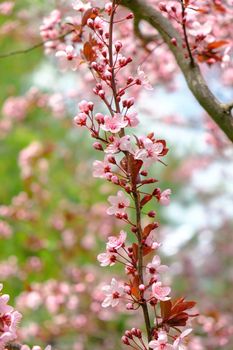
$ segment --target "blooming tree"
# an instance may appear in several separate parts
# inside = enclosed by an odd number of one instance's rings
[[[70,18],[61,17],[68,12],[61,7],[61,11],[57,9],[44,19],[40,29],[46,53],[54,55],[62,71],[88,69],[91,75],[85,74],[85,81],[95,96],[92,100],[86,99],[78,103],[79,110],[73,121],[79,127],[86,128],[94,140],[93,148],[102,155],[102,159],[93,162],[93,176],[109,182],[118,187],[116,193],[108,197],[109,205],[105,213],[119,220],[126,225],[119,233],[108,237],[105,252],[99,254],[97,258],[103,267],[119,264],[124,266],[125,276],[124,281],[113,276],[109,285],[104,285],[102,289],[104,296],[102,303],[103,308],[122,306],[128,313],[142,310],[144,325],[127,330],[121,339],[124,344],[135,349],[185,349],[191,332],[190,321],[195,314],[188,311],[196,305],[194,301],[186,301],[184,297],[172,300],[172,289],[164,281],[163,275],[169,268],[162,264],[158,251],[161,244],[155,237],[159,223],[155,221],[156,211],[146,210],[148,202],[154,201],[163,206],[169,205],[171,192],[169,188],[162,189],[157,186],[158,180],[153,174],[154,166],[166,166],[164,158],[168,152],[166,141],[157,138],[154,132],[144,135],[136,135],[133,130],[139,123],[139,119],[134,109],[135,99],[141,89],[151,90],[153,82],[159,82],[162,76],[172,79],[176,69],[171,58],[173,54],[193,94],[206,111],[230,139],[233,140],[232,103],[224,104],[219,102],[208,87],[199,68],[199,63],[206,63],[211,66],[220,63],[230,69],[230,52],[232,43],[229,39],[232,15],[231,2],[227,1],[223,4],[218,1],[171,1],[167,3],[155,1],[127,0],[98,3],[77,0],[72,3],[73,12]],[[160,53],[165,54],[165,63],[172,61],[169,72],[163,61],[156,72],[146,74],[139,63],[131,43],[133,30],[143,48],[143,59],[146,52],[149,57],[148,62],[152,68],[155,49],[161,49]],[[5,296],[1,296],[3,302],[1,336],[3,348],[16,338],[15,327],[20,315],[4,304],[8,300]],[[35,143],[22,152],[19,161],[25,179],[30,178],[33,165],[44,151],[42,145]],[[25,100],[18,98],[13,102],[19,105],[17,118],[20,119],[29,106]],[[4,108],[5,115],[12,115],[12,100],[8,100]],[[11,5],[6,3],[1,6],[1,11],[11,11]],[[39,164],[43,174],[46,173],[46,164]],[[215,28],[213,17],[216,13],[219,18]],[[11,234],[6,225],[3,229],[6,236]],[[97,106],[97,97],[101,101],[102,107]],[[170,51],[162,47],[164,40]],[[56,99],[49,104],[54,106],[58,103]],[[151,47],[152,42],[156,43],[156,48]],[[26,350],[29,348],[25,345],[20,348]],[[224,21],[224,31],[220,30]],[[151,26],[155,29],[151,35]],[[123,6],[130,9],[130,13]]]

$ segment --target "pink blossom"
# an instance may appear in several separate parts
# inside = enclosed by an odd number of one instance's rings
[[[94,161],[93,166],[93,177],[102,178],[106,178],[107,174],[111,174],[111,165],[108,161],[106,157],[103,162],[98,160]]]
[[[179,335],[181,336],[177,337],[173,344],[174,350],[184,350],[187,348],[182,344],[185,337],[189,335],[192,332],[192,328],[190,328],[185,330]]]
[[[158,243],[155,239],[156,235],[157,236],[155,228],[154,230],[152,230],[148,236],[145,241],[145,244],[149,247],[154,250],[159,248],[161,245],[161,243]]]
[[[123,191],[118,191],[117,194],[117,196],[109,196],[108,199],[110,203],[112,206],[107,209],[107,213],[108,215],[125,214],[125,211],[128,206],[129,208],[130,202],[130,201],[128,197],[126,196],[125,195]]]
[[[169,205],[170,203],[170,201],[171,189],[167,189],[163,191],[160,195],[159,200],[160,204],[164,205],[165,206]]]
[[[155,276],[157,276],[158,273],[162,273],[167,271],[168,267],[169,266],[163,265],[161,265],[161,260],[159,256],[157,254],[153,259],[151,263],[148,263],[146,267],[147,267],[147,272],[152,275]]]
[[[74,121],[76,125],[81,126],[86,126],[87,116],[87,114],[80,112],[82,113],[80,113],[76,116],[74,117]]]
[[[8,223],[4,221],[0,220],[0,238],[9,238],[12,234],[12,229]]]
[[[56,52],[55,56],[58,57],[61,70],[65,71],[68,69],[72,69],[74,72],[77,68],[78,64],[77,59],[77,55],[73,46],[72,45],[68,45],[65,49],[66,50],[61,50]]]
[[[149,81],[148,77],[147,76],[144,72],[140,67],[138,67],[137,72],[139,78],[141,83],[146,90],[153,90],[153,88]]]
[[[10,15],[13,9],[14,5],[15,5],[13,1],[4,1],[4,2],[0,4],[0,14],[5,15]]]
[[[79,108],[81,112],[86,113],[88,113],[90,109],[90,106],[88,101],[84,100],[82,100],[78,105]]]
[[[19,312],[14,310],[13,307],[9,306],[8,303],[9,299],[9,295],[3,294],[4,295],[0,295],[0,350],[4,349],[6,344],[11,341],[15,340],[17,336],[16,333],[17,326],[22,316]],[[0,283],[0,290],[1,292],[3,286]]]
[[[90,2],[84,3],[83,1],[79,0],[75,0],[72,2],[72,6],[74,10],[82,12],[86,11],[87,9],[91,8],[91,6]]]
[[[112,249],[117,250],[123,246],[126,240],[127,234],[125,231],[121,230],[119,236],[119,237],[112,236],[108,237],[107,248],[107,250],[111,251]]]
[[[119,152],[120,151],[125,151],[132,152],[131,147],[131,139],[130,135],[126,135],[120,138],[114,137],[114,141],[110,144],[109,144],[105,150],[106,153],[110,154],[114,154]]]
[[[10,118],[14,120],[18,120],[20,121],[25,118],[27,112],[28,106],[28,102],[25,97],[17,96],[15,97],[10,97],[5,101],[3,106],[2,109],[2,114],[6,117]]]
[[[120,114],[118,113],[113,116],[114,117],[109,116],[105,116],[104,119],[104,124],[101,125],[101,128],[105,131],[109,131],[113,133],[118,133],[120,130],[128,125],[128,121],[123,119],[125,118]]]
[[[99,261],[101,266],[112,266],[114,265],[116,261],[116,257],[113,253],[107,252],[106,253],[102,253],[97,256],[98,261]]]
[[[115,278],[112,278],[111,284],[103,287],[102,290],[106,296],[106,297],[102,303],[102,307],[106,308],[106,307],[110,306],[114,307],[118,305],[120,298],[123,295],[124,291],[124,287],[122,283],[117,282]]]
[[[135,112],[131,112],[133,113],[128,113],[125,118],[127,121],[128,119],[128,125],[132,127],[136,127],[139,123],[139,119],[137,117],[137,113]]]
[[[165,331],[161,331],[159,332],[158,333],[158,338],[157,340],[153,340],[149,342],[149,347],[155,350],[174,350],[174,347],[170,344],[168,344],[168,340],[167,333]]]
[[[164,146],[161,142],[158,142],[154,143],[151,139],[147,138],[143,138],[145,139],[142,139],[143,144],[143,148],[139,148],[135,153],[135,159],[139,159],[143,161],[144,165],[146,168],[153,164],[154,162],[158,161],[162,152],[163,152]]]
[[[152,295],[157,299],[163,301],[169,300],[171,298],[167,296],[170,294],[171,290],[171,288],[170,287],[162,286],[162,282],[155,282],[157,283],[153,283],[152,288]]]

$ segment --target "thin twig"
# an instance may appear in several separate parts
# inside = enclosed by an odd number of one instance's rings
[[[185,43],[187,48],[190,60],[190,63],[193,68],[195,65],[194,59],[192,55],[191,49],[189,44],[187,32],[185,22],[185,8],[183,0],[180,0],[182,9],[182,25],[184,36]]]
[[[33,46],[29,47],[28,48],[19,50],[13,51],[3,54],[0,55],[0,59],[6,58],[12,56],[23,54],[33,51],[33,50],[43,46],[45,43],[62,39],[64,38],[71,33],[74,32],[74,28],[66,33],[59,36],[57,38],[45,40],[38,43]]]

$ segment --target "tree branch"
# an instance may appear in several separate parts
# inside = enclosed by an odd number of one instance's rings
[[[216,98],[207,85],[201,72],[199,67],[195,61],[193,65],[190,64],[190,60],[185,57],[185,50],[182,45],[183,43],[182,37],[172,25],[170,21],[159,12],[142,0],[121,0],[120,4],[130,9],[134,14],[137,21],[145,20],[159,32],[173,54],[185,78],[189,88],[199,103],[233,143],[233,117],[231,113],[232,108],[231,104],[227,105],[222,103]],[[172,38],[176,38],[177,46],[173,45],[171,41]]]
[[[39,42],[36,44],[25,49],[17,50],[9,52],[4,54],[0,54],[0,59],[6,58],[12,56],[23,54],[30,52],[38,48],[42,47],[45,43],[53,41],[60,40],[64,38],[69,34],[75,31],[74,29],[73,29],[53,39],[49,39],[44,41]]]

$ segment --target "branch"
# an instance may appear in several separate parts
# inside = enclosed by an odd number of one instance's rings
[[[142,0],[121,0],[121,5],[122,5],[128,8],[134,13],[136,21],[145,20],[159,32],[173,54],[185,78],[189,88],[197,100],[200,104],[231,141],[233,142],[233,118],[231,114],[232,104],[226,105],[219,101],[210,90],[206,83],[198,65],[196,63],[190,64],[190,60],[185,57],[186,52],[182,45],[183,43],[182,37],[172,25],[170,21],[159,12]],[[171,42],[172,38],[176,38],[177,46],[173,45]]]
[[[5,349],[10,350],[20,350],[22,346],[21,344],[17,343],[8,343],[5,347]]]
[[[66,36],[74,31],[74,29],[73,29],[53,39],[49,39],[44,41],[42,41],[32,46],[25,49],[24,49],[13,51],[3,54],[0,55],[0,59],[6,58],[12,56],[18,55],[20,54],[24,54],[33,51],[33,50],[43,46],[45,43],[53,41],[60,40],[66,37]]]

